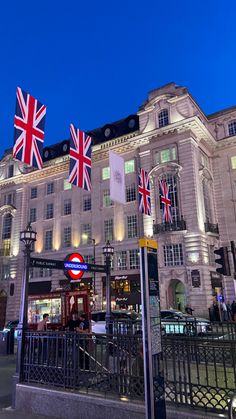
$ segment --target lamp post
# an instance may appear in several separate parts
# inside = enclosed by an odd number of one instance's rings
[[[106,323],[106,332],[109,333],[109,328],[111,317],[111,294],[110,279],[111,259],[114,253],[114,248],[111,246],[109,241],[108,240],[106,244],[103,248],[103,254],[105,258],[106,272],[106,317],[105,315]]]
[[[24,251],[24,267],[22,280],[21,297],[20,309],[18,329],[18,333],[17,342],[18,344],[17,349],[16,372],[14,379],[16,383],[21,381],[23,373],[24,347],[25,331],[27,326],[28,308],[28,285],[29,281],[30,259],[30,254],[32,250],[32,245],[36,240],[37,232],[33,231],[33,230],[29,222],[25,230],[20,232],[20,241],[24,243],[25,247]]]

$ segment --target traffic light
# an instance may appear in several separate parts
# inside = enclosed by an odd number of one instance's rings
[[[228,252],[227,247],[222,247],[214,251],[215,254],[221,257],[216,259],[215,258],[215,262],[220,265],[222,266],[216,269],[217,272],[221,274],[226,276],[230,276],[231,275],[230,268],[229,260],[228,256]]]
[[[236,253],[235,242],[233,241],[229,242],[231,243],[231,250],[233,258],[234,270],[234,279],[236,279]]]

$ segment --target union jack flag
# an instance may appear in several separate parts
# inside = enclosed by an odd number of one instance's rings
[[[162,206],[163,213],[162,214],[163,218],[163,222],[166,222],[171,223],[172,221],[171,205],[171,201],[169,195],[169,186],[166,181],[162,179],[161,181],[160,179],[160,198]]]
[[[139,185],[138,189],[139,195],[139,211],[147,215],[151,215],[151,200],[150,183],[148,173],[143,169],[139,169],[139,174],[138,172],[139,180]]]
[[[69,182],[83,189],[90,191],[91,189],[91,137],[82,131],[76,128],[71,124],[70,127],[71,138],[70,141],[70,161]]]
[[[31,166],[41,169],[42,167],[42,157],[44,137],[44,130],[46,110],[46,106],[42,104],[36,99],[29,94],[23,91],[21,88],[17,87],[16,94],[16,111],[14,121],[14,138],[13,157]]]

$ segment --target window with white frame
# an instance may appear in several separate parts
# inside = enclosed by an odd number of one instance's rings
[[[29,219],[31,223],[36,222],[36,218],[37,210],[36,208],[30,208],[30,210]]]
[[[162,164],[170,161],[174,161],[177,160],[177,155],[176,146],[174,145],[167,148],[160,150],[159,150],[155,153],[154,158],[155,164]]]
[[[132,173],[134,173],[135,169],[135,163],[133,158],[132,160],[126,161],[125,164],[125,174]]]
[[[170,244],[172,245],[167,245],[163,246],[164,254],[164,265],[167,266],[178,266],[183,265],[183,257],[182,244]]]
[[[171,202],[171,209],[172,221],[174,222],[178,220],[179,220],[179,211],[178,196],[177,177],[176,175],[165,173],[167,174],[162,175],[160,178],[166,182],[169,188],[169,198]],[[161,200],[162,192],[160,187],[160,193],[159,197],[160,201],[160,206],[162,217],[162,221],[164,221],[163,212],[164,210],[162,202],[161,204]]]
[[[129,251],[129,261],[130,269],[139,269],[140,266],[139,251],[138,249],[133,249]]]
[[[105,242],[110,241],[114,240],[113,239],[113,219],[109,219],[104,221],[104,238]]]
[[[84,258],[85,263],[92,264],[94,263],[94,260],[93,255],[89,254],[91,255],[85,255],[83,256]]]
[[[116,263],[117,270],[126,270],[127,268],[127,252],[125,251],[118,251],[115,253]]]
[[[31,190],[31,199],[33,199],[37,198],[37,187],[32,187]]]
[[[64,202],[63,211],[63,215],[71,215],[71,199],[65,199]]]
[[[50,219],[54,217],[53,203],[49,203],[48,205],[47,203],[46,210],[46,219]]]
[[[54,192],[54,183],[52,182],[50,183],[48,183],[47,186],[47,195],[55,193]]]
[[[4,205],[15,205],[15,192],[13,192],[11,193],[5,194],[4,197],[3,201]]]
[[[91,209],[91,195],[87,195],[83,196],[83,211],[90,211]]]
[[[52,275],[52,269],[48,268],[30,268],[30,278],[38,278],[51,277]]]
[[[236,169],[236,156],[232,156],[231,159],[231,165],[232,169]]]
[[[229,136],[233,136],[236,135],[236,121],[232,121],[232,122],[228,124],[228,128]]]
[[[169,116],[168,111],[167,109],[163,109],[158,115],[158,118],[159,128],[163,127],[169,124]]]
[[[110,190],[108,189],[104,190],[103,191],[103,207],[108,207],[113,205],[113,202],[110,197]]]
[[[45,230],[44,245],[45,250],[51,250],[53,245],[53,231],[51,230],[47,230],[46,232]]]
[[[64,247],[70,247],[71,245],[71,226],[66,226],[65,228],[64,226],[63,237],[63,243]]]
[[[131,216],[127,216],[127,234],[128,238],[138,237],[137,236],[137,215],[129,215]]]
[[[72,184],[66,179],[65,178],[63,184],[64,192],[66,190],[70,190],[72,188]]]
[[[126,190],[126,202],[131,202],[136,200],[136,185],[134,184],[130,184],[132,185],[127,185]]]
[[[85,224],[83,224],[81,229],[82,233],[82,244],[89,244],[91,241],[92,233],[91,224],[87,223]]]
[[[8,213],[4,215],[3,220],[2,237],[3,240],[7,239],[11,239],[12,221],[12,215],[9,213]]]
[[[110,167],[106,167],[102,169],[102,180],[105,180],[110,179]]]

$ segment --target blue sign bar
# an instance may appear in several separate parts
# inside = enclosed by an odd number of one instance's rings
[[[68,262],[64,262],[64,268],[67,269],[78,271],[87,271],[88,269],[88,264],[75,262],[71,261],[66,261]]]

